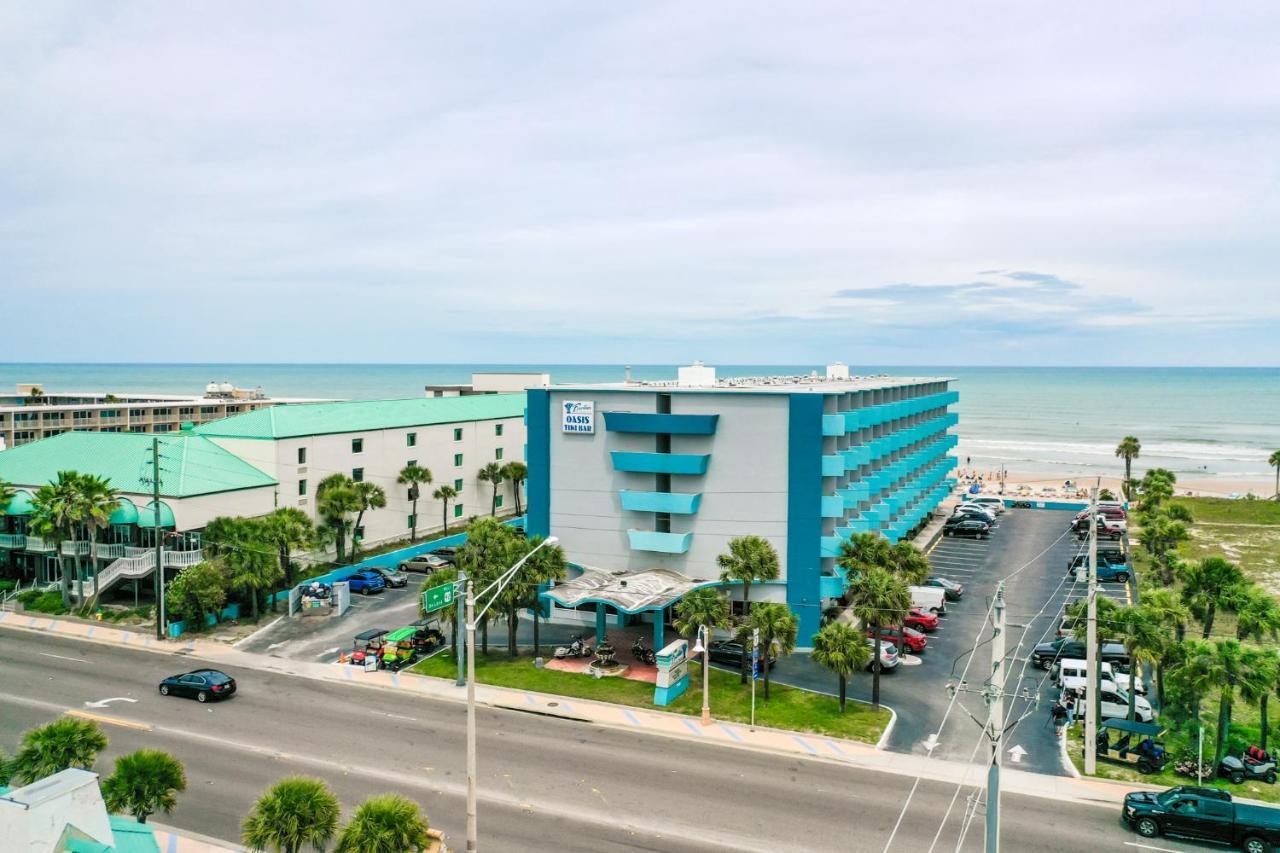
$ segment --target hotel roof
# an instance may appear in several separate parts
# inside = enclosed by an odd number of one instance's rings
[[[526,406],[525,393],[510,394],[488,394],[450,397],[298,404],[260,409],[198,426],[193,432],[202,436],[255,439],[280,439],[339,433],[346,433],[522,417]]]
[[[682,384],[675,380],[634,380],[621,382],[581,385],[552,385],[550,391],[620,391],[682,393],[765,393],[788,394],[799,393],[838,394],[877,390],[953,381],[950,377],[933,376],[919,377],[896,377],[884,375],[868,376],[852,376],[847,379],[830,379],[818,374],[808,375],[736,377],[717,378],[713,384]]]
[[[187,434],[157,435],[128,433],[68,432],[0,452],[0,479],[12,485],[35,488],[54,480],[60,471],[72,471],[104,477],[117,491],[135,494],[150,494],[152,469],[151,452],[153,438],[158,440],[161,458],[161,496],[179,498],[276,485],[276,480],[204,437]]]

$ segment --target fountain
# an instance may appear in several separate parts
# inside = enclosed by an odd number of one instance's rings
[[[597,645],[594,654],[594,658],[588,666],[597,677],[619,675],[627,669],[627,665],[619,663],[616,659],[616,651],[613,645],[606,639]]]

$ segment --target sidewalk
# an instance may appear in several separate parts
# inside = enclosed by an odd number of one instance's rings
[[[598,702],[476,684],[476,702],[489,707],[532,713],[657,735],[707,742],[723,746],[834,762],[894,774],[974,786],[984,783],[985,766],[884,751],[868,744],[825,736],[718,722],[704,728],[694,717]],[[450,680],[383,671],[366,672],[353,666],[289,660],[241,652],[227,645],[200,639],[160,641],[136,633],[42,617],[0,612],[0,626],[81,639],[96,643],[129,646],[155,652],[193,656],[228,667],[276,672],[320,681],[341,682],[359,687],[405,692],[463,704],[467,691]],[[1125,793],[1137,787],[1104,780],[1046,776],[1006,766],[1002,774],[1003,791],[1088,804],[1119,806]]]

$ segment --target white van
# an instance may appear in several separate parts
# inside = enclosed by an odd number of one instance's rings
[[[992,511],[997,514],[1003,513],[1006,507],[1003,499],[997,496],[981,495],[974,495],[967,498],[966,503],[973,504],[977,504]]]
[[[909,586],[913,608],[918,608],[924,611],[942,615],[946,613],[945,591],[941,587]]]
[[[1083,691],[1087,685],[1087,662],[1082,659],[1063,659],[1054,666],[1052,677],[1059,687],[1066,689],[1070,688]],[[1131,681],[1136,682],[1137,692],[1140,697],[1146,693],[1145,685],[1141,677],[1131,678],[1130,674],[1115,670],[1110,662],[1100,662],[1099,667],[1100,686],[1105,690],[1118,688],[1123,691],[1128,691]]]

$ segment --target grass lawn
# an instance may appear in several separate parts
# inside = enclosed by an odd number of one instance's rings
[[[701,666],[690,662],[690,688],[670,706],[661,709],[653,704],[653,685],[616,677],[597,679],[581,674],[535,668],[530,657],[510,658],[504,653],[476,657],[477,681],[481,683],[697,716],[701,714]],[[771,699],[765,703],[762,682],[757,682],[756,723],[763,726],[824,734],[871,743],[878,741],[890,719],[890,713],[884,709],[876,713],[867,705],[849,700],[842,715],[835,698],[771,683]],[[750,685],[740,685],[738,675],[713,668],[710,673],[711,705],[713,716],[719,721],[750,722]],[[418,674],[453,679],[456,674],[456,662],[448,650],[413,666],[410,671]]]
[[[1215,523],[1280,525],[1280,502],[1269,500],[1251,500],[1216,498],[1174,498],[1171,502],[1186,505],[1192,512],[1197,521]]]

